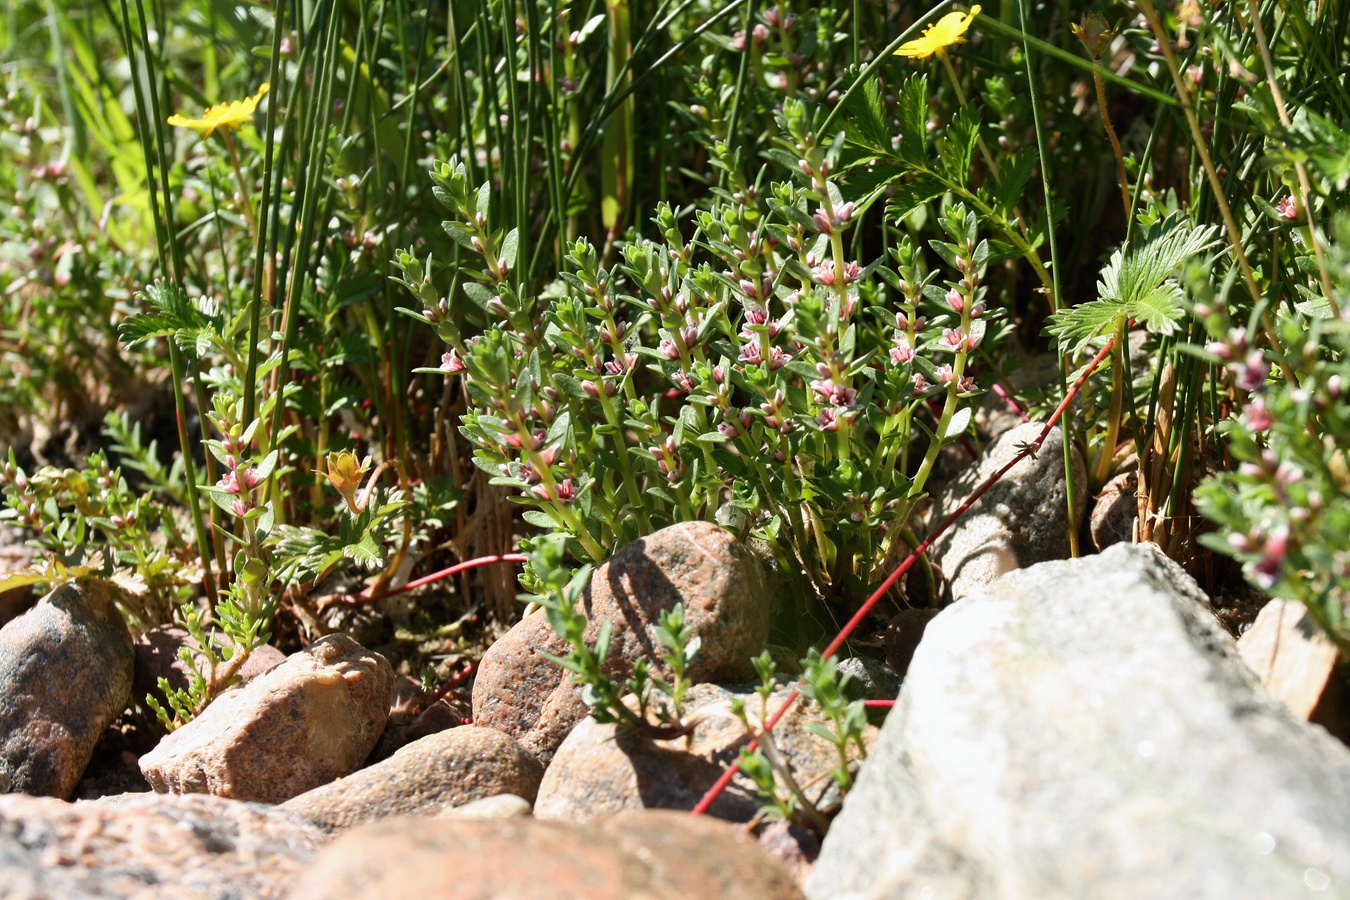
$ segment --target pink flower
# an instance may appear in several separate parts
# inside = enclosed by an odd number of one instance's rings
[[[618,376],[623,374],[635,366],[638,356],[634,353],[626,353],[623,357],[608,361],[604,365],[605,370],[608,374]]]
[[[693,378],[681,368],[671,375],[671,381],[678,388],[686,393],[691,393],[695,390],[697,386]]]
[[[930,384],[922,373],[914,373],[911,379],[914,386],[914,390],[916,394],[922,394],[929,390],[932,385]]]
[[[959,351],[965,344],[966,336],[963,331],[958,328],[956,329],[945,329],[942,336],[941,343],[948,349],[955,351]]]
[[[1273,529],[1263,542],[1260,557],[1253,567],[1253,580],[1264,589],[1270,589],[1279,579],[1282,574],[1288,549],[1288,530],[1286,526],[1281,525]]]
[[[234,494],[238,494],[242,492],[243,488],[239,482],[235,471],[228,472],[218,481],[217,486],[229,493]]]
[[[955,288],[951,288],[946,294],[944,298],[947,303],[952,310],[959,314],[964,311],[966,302],[965,297]]]
[[[771,348],[769,357],[767,361],[769,370],[776,371],[784,366],[787,362],[791,360],[791,356],[785,352],[782,348],[776,346]]]
[[[680,358],[681,354],[679,349],[675,343],[669,339],[662,339],[659,344],[658,349],[667,359],[675,360]]]
[[[1244,364],[1230,366],[1234,369],[1236,376],[1235,383],[1240,389],[1250,392],[1255,391],[1261,388],[1270,374],[1271,368],[1261,351],[1253,349],[1248,354]]]
[[[758,365],[762,360],[760,347],[757,341],[752,341],[745,344],[741,349],[738,356],[738,361],[752,365]]]
[[[233,501],[231,505],[231,510],[233,514],[241,518],[257,506],[251,499],[240,498]]]
[[[1273,419],[1262,397],[1256,396],[1244,408],[1243,415],[1247,428],[1253,431],[1263,431],[1272,427]]]
[[[825,431],[834,432],[838,430],[839,420],[839,411],[832,407],[826,407],[817,415],[816,420],[817,424]]]
[[[453,347],[450,351],[442,355],[440,370],[447,373],[456,373],[465,371],[466,367],[463,361],[458,355],[456,350]]]
[[[1276,208],[1279,215],[1288,220],[1295,220],[1298,216],[1298,210],[1296,201],[1292,195],[1288,195],[1278,203]]]

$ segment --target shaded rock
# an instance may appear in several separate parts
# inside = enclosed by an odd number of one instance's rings
[[[368,766],[387,759],[413,739],[408,736],[409,730],[422,713],[427,702],[426,692],[419,680],[406,675],[399,675],[395,677],[393,697],[384,729],[376,745],[363,765]]]
[[[1321,631],[1301,603],[1276,598],[1270,601],[1259,613],[1255,622],[1238,640],[1237,647],[1241,658],[1256,675],[1270,694],[1284,703],[1295,716],[1305,720],[1313,719],[1329,688],[1333,686],[1338,653],[1335,646]]]
[[[1045,561],[1065,558],[1069,553],[1071,532],[1076,532],[1081,522],[1067,522],[1061,430],[1052,429],[1036,455],[1027,457],[994,484],[949,531],[934,544],[930,556],[949,578],[953,598],[959,599],[1008,571]],[[1018,455],[1022,446],[1036,439],[1043,427],[1040,423],[1026,423],[1010,430],[989,444],[979,459],[946,485],[931,511],[929,521],[938,523],[963,503],[978,486]],[[1073,452],[1076,498],[1083,498],[1086,491],[1086,470],[1076,448]],[[1077,513],[1081,517],[1086,504],[1079,501]]]
[[[543,773],[540,763],[507,735],[487,727],[467,726],[446,730],[406,745],[385,761],[292,798],[281,806],[329,832],[401,814],[430,814],[499,794],[514,794],[533,802]]]
[[[338,838],[294,879],[290,900],[334,900],[401,896],[463,900],[545,897],[621,900],[721,900],[733,898],[789,900],[802,896],[787,872],[742,831],[708,818],[679,813],[626,813],[585,825],[528,820],[486,821],[404,818],[364,826]]]
[[[532,802],[514,794],[500,794],[472,801],[462,806],[446,807],[437,814],[438,818],[454,819],[499,820],[529,817],[532,813]]]
[[[177,625],[160,625],[149,630],[135,640],[135,666],[132,690],[132,702],[144,705],[147,694],[153,694],[158,702],[167,707],[166,696],[159,690],[158,681],[160,677],[166,678],[173,688],[187,690],[192,676],[188,666],[179,656],[181,647],[188,646],[200,657],[200,649],[185,629]],[[264,645],[251,652],[238,674],[241,683],[246,683],[285,661],[286,655],[274,646]]]
[[[101,580],[88,579],[59,586],[33,608],[0,629],[0,792],[17,792],[69,798],[91,758],[100,736],[127,705],[132,679],[132,640],[116,604],[121,595],[119,588]]]
[[[769,628],[769,600],[760,563],[731,533],[709,522],[675,524],[625,546],[595,570],[579,605],[591,623],[585,639],[593,644],[605,619],[613,622],[613,637],[605,670],[619,682],[628,677],[636,660],[648,659],[655,670],[665,668],[659,659],[664,651],[654,633],[661,612],[682,601],[687,622],[702,643],[687,675],[695,682],[742,681],[754,677],[750,659],[764,649]],[[473,721],[505,731],[546,763],[572,727],[589,713],[578,687],[540,653],[566,655],[567,645],[555,636],[543,612],[524,618],[486,652],[480,664],[473,689]]]
[[[887,664],[902,677],[907,670],[929,622],[939,614],[938,609],[920,607],[901,610],[889,623],[884,634],[884,648]]]
[[[899,701],[826,840],[806,888],[811,897],[1173,897],[1204,898],[1293,897],[1318,884],[1343,894],[1350,883],[1350,751],[1318,729],[1299,722],[1262,691],[1188,575],[1151,546],[1116,545],[1098,556],[1040,565],[1009,575],[950,607],[932,622],[912,661]]]
[[[1089,529],[1095,547],[1100,551],[1113,544],[1133,541],[1135,523],[1138,517],[1138,501],[1136,495],[1138,484],[1138,472],[1134,469],[1119,473],[1109,480],[1095,498],[1089,518]]]
[[[86,897],[184,897],[242,900],[280,896],[280,886],[317,851],[322,834],[298,818],[270,807],[205,796],[171,796],[144,794],[70,804],[48,798],[0,797],[0,894],[11,900],[47,900]]]
[[[811,870],[820,848],[819,841],[811,831],[781,819],[774,819],[761,828],[756,836],[760,846],[777,860],[790,873],[799,885],[803,883]]]
[[[851,700],[893,700],[897,697],[904,678],[885,662],[864,656],[845,658],[839,662],[837,670],[841,678],[848,676],[844,686],[845,695]]]
[[[388,661],[341,634],[322,638],[257,679],[220,695],[200,716],[172,733],[139,761],[142,771],[156,792],[207,793],[239,799],[278,803],[356,770],[371,752],[385,724],[393,691],[393,673]]]
[[[589,718],[580,723],[561,745],[545,773],[533,810],[538,819],[584,821],[623,810],[654,809],[691,810],[749,740],[743,725],[730,714],[730,701],[739,695],[752,717],[761,716],[760,696],[748,690],[738,694],[717,685],[695,685],[686,697],[686,717],[709,716],[694,729],[691,744],[684,738],[664,741],[617,734],[615,724],[602,725]],[[838,791],[828,774],[839,760],[834,744],[807,730],[811,724],[824,722],[817,707],[799,699],[773,730],[774,740],[808,798],[819,808],[838,803]],[[742,823],[754,817],[761,805],[752,782],[740,772],[708,811],[712,816]],[[787,698],[787,689],[773,694],[763,719],[773,715]],[[878,729],[868,726],[867,740],[875,740]]]

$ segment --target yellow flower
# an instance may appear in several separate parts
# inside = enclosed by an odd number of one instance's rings
[[[926,59],[934,55],[945,56],[946,50],[953,45],[965,42],[964,35],[971,23],[981,10],[981,6],[976,5],[967,13],[954,12],[949,13],[933,24],[927,27],[923,36],[918,39],[908,42],[895,51],[895,55]]]
[[[251,120],[258,103],[271,86],[267,83],[263,83],[256,94],[243,100],[239,100],[213,105],[204,112],[202,118],[192,119],[176,114],[167,120],[170,125],[195,129],[201,133],[204,138],[210,137],[216,130],[233,131]]]

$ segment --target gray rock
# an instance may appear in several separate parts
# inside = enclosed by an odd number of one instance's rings
[[[131,638],[117,605],[121,590],[102,580],[86,579],[77,584],[62,584],[33,608],[0,629],[0,792],[18,792],[67,798],[75,788],[103,732],[127,706],[132,678],[133,658]]]
[[[709,714],[695,729],[691,739],[654,740],[618,735],[615,726],[586,719],[567,737],[544,774],[534,809],[538,819],[585,821],[624,810],[655,809],[691,810],[749,740],[743,725],[730,714],[730,700],[739,696],[752,716],[762,717],[760,697],[749,690],[737,693],[718,685],[696,685],[686,697],[686,718]],[[825,724],[818,708],[800,698],[773,730],[775,745],[790,766],[798,783],[815,806],[828,808],[838,802],[838,791],[828,774],[839,761],[835,745],[807,729],[813,724]],[[750,821],[762,806],[750,780],[740,772],[708,811],[715,817],[738,822]],[[788,691],[774,693],[762,718],[772,716],[785,701]],[[875,741],[878,730],[868,725],[865,741]]]
[[[851,700],[894,700],[898,696],[903,680],[903,676],[886,663],[866,656],[846,658],[840,661],[837,670],[841,678],[847,675],[848,679],[844,686],[846,696]]]
[[[375,897],[413,897],[428,900],[496,900],[500,898],[595,898],[599,900],[728,900],[732,898],[794,900],[802,895],[787,871],[740,829],[712,819],[680,813],[650,811],[622,814],[585,825],[543,822],[527,818],[498,821],[447,820],[441,817],[395,819],[363,826],[339,837],[294,878],[289,900],[363,900]]]
[[[1078,522],[1067,522],[1062,435],[1058,427],[1053,428],[1035,456],[1026,458],[994,484],[949,531],[933,545],[931,557],[949,579],[953,598],[959,599],[1009,571],[1041,562],[1068,557],[1070,532],[1076,532],[1087,504],[1085,467],[1076,449],[1073,453]],[[1028,423],[1009,430],[987,446],[981,457],[945,486],[928,518],[931,523],[940,522],[963,503],[986,479],[1016,457],[1022,445],[1034,440],[1044,426],[1038,423]]]
[[[140,759],[141,770],[156,792],[207,793],[238,799],[278,803],[357,770],[375,746],[389,712],[395,678],[389,662],[343,635],[329,635],[253,681],[222,693],[195,719],[164,738],[156,748]]]
[[[665,652],[654,633],[661,612],[683,602],[687,622],[702,643],[687,674],[694,682],[743,681],[754,677],[750,659],[763,650],[768,637],[770,600],[759,560],[729,532],[707,521],[673,525],[625,546],[595,570],[579,605],[590,621],[585,640],[594,644],[604,620],[613,621],[612,643],[605,670],[619,682],[627,678],[638,659],[648,659],[656,670],[665,670],[659,658]],[[541,654],[565,655],[569,647],[555,636],[542,612],[527,617],[496,642],[482,658],[473,687],[473,720],[511,735],[546,764],[572,727],[589,713],[577,686]]]
[[[536,759],[505,734],[487,727],[465,726],[446,730],[408,744],[384,761],[293,798],[281,806],[329,832],[401,814],[428,815],[496,795],[513,794],[533,802],[544,770]]]
[[[0,895],[9,900],[47,900],[90,897],[184,897],[241,900],[280,896],[280,886],[316,852],[322,838],[319,831],[293,816],[270,807],[206,796],[172,796],[141,794],[71,804],[50,798],[0,797]]]
[[[1259,688],[1188,575],[1151,546],[1116,545],[1098,556],[1048,563],[1012,574],[955,604],[933,621],[915,655],[897,705],[827,838],[806,888],[811,897],[933,897],[1256,898],[1300,896],[1310,888],[1350,891],[1350,751],[1317,728],[1297,721]]]

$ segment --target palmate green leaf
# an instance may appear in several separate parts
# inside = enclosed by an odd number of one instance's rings
[[[1184,292],[1173,276],[1182,264],[1204,253],[1216,244],[1217,227],[1195,228],[1178,216],[1170,216],[1145,229],[1139,243],[1129,250],[1118,249],[1102,271],[1098,285],[1099,299],[1064,310],[1053,317],[1048,329],[1060,342],[1065,352],[1076,354],[1091,344],[1100,345],[1107,337],[1118,332],[1129,319],[1134,319],[1152,333],[1170,335],[1183,315]]]

